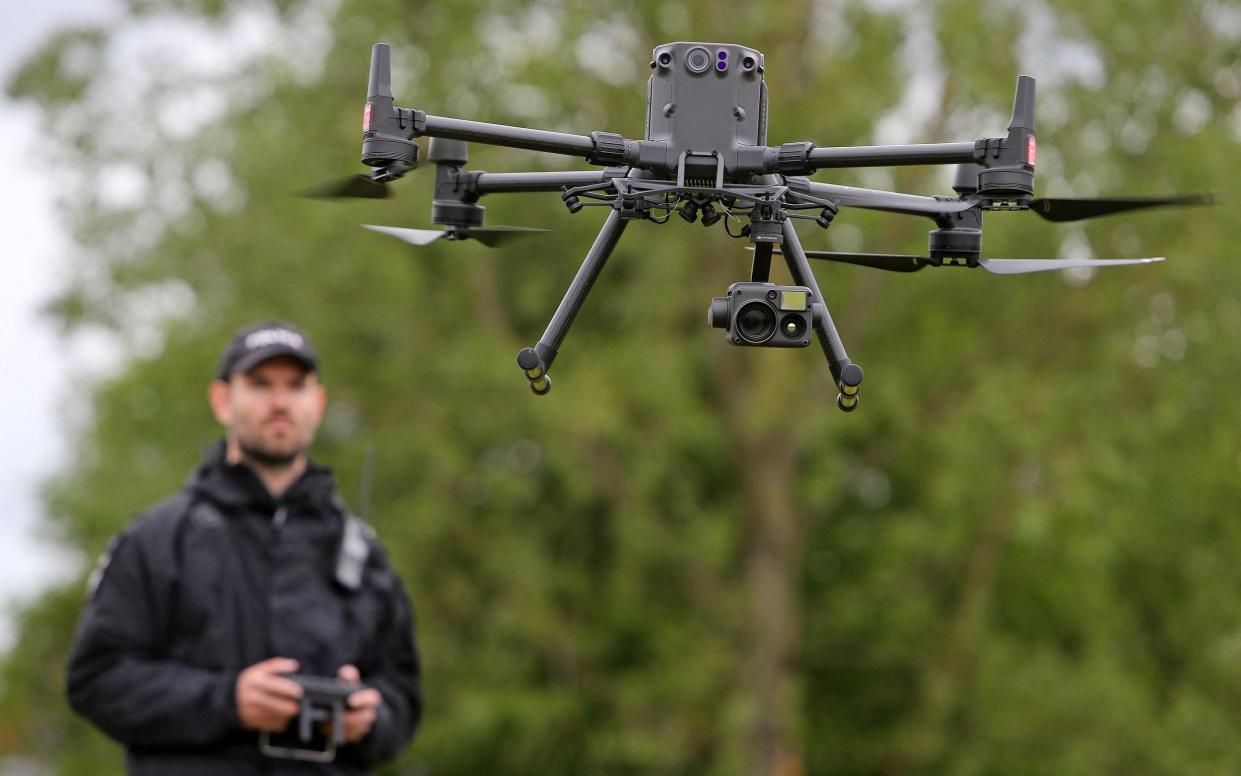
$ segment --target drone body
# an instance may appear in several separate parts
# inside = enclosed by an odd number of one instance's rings
[[[736,283],[710,305],[708,320],[734,344],[771,347],[808,346],[811,328],[823,349],[842,410],[856,409],[863,370],[848,357],[808,261],[812,257],[904,273],[932,266],[981,267],[996,274],[1017,274],[1063,268],[1154,262],[1162,259],[1101,260],[989,259],[980,258],[983,210],[1032,210],[1048,220],[1070,220],[1159,205],[1205,204],[1209,195],[1081,200],[1032,198],[1036,151],[1033,77],[1019,76],[1007,135],[953,143],[819,148],[807,140],[767,146],[767,96],[763,53],[738,44],[675,42],[654,48],[647,94],[646,137],[636,141],[603,130],[580,135],[437,116],[394,105],[387,43],[374,45],[363,122],[363,162],[374,169],[369,176],[355,176],[321,193],[337,196],[385,197],[388,184],[418,166],[417,137],[429,137],[428,158],[437,168],[431,218],[441,231],[367,226],[415,245],[471,238],[490,246],[535,229],[483,226],[485,210],[478,200],[487,194],[557,191],[572,214],[592,205],[610,208],[604,224],[538,344],[521,350],[516,358],[536,395],[550,391],[549,370],[576,315],[630,220],[666,223],[673,213],[709,227],[722,221],[730,236],[749,240],[754,251],[750,282]],[[930,232],[928,256],[805,251],[792,222],[804,218],[826,229],[843,206],[931,217],[938,227]],[[822,168],[958,163],[955,198],[918,196],[814,182],[808,177]],[[600,169],[587,171],[492,173],[468,171],[467,141],[581,157]],[[783,254],[795,286],[776,286],[768,282],[772,255]],[[728,224],[743,224],[735,234]]]
[[[655,48],[651,62],[652,74],[648,83],[646,140],[664,147],[665,169],[685,155],[693,161],[687,178],[692,181],[715,182],[713,156],[723,165],[725,178],[732,182],[744,182],[742,154],[766,147],[767,96],[763,75],[763,54],[745,47],[729,44],[672,43]]]

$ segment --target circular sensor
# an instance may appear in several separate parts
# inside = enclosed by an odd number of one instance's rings
[[[712,64],[712,56],[704,47],[694,47],[687,52],[685,61],[687,69],[693,73],[702,73],[708,70]]]
[[[772,307],[763,301],[753,300],[743,305],[738,311],[736,318],[737,333],[743,340],[755,344],[760,344],[771,338],[775,331],[776,325],[776,315]]]
[[[806,331],[806,322],[803,316],[792,314],[788,314],[782,319],[780,325],[781,332],[787,337],[793,339],[801,339],[804,335]]]

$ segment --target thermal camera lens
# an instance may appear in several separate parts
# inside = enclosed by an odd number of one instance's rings
[[[686,65],[687,69],[694,73],[702,73],[706,71],[711,67],[712,59],[710,54],[704,47],[694,47],[689,50],[686,55]]]
[[[751,301],[741,306],[736,318],[738,335],[747,342],[758,344],[766,341],[774,334],[776,323],[775,311],[763,301]]]
[[[786,337],[794,339],[799,339],[806,333],[806,326],[805,317],[791,314],[783,317],[780,323],[780,330]]]

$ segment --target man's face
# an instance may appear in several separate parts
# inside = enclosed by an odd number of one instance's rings
[[[229,382],[215,381],[210,392],[211,404],[218,420],[225,425],[245,456],[260,464],[278,466],[291,464],[309,448],[321,419],[326,401],[326,393],[315,375],[290,358],[275,358],[261,363],[249,372],[235,374]]]

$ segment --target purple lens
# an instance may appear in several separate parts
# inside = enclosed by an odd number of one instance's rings
[[[727,60],[728,56],[727,52],[720,50],[717,55],[719,60]]]
[[[717,63],[717,71],[723,72],[727,70],[727,62],[722,60]]]

